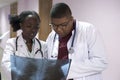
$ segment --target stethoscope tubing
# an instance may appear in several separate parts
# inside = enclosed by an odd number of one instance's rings
[[[71,47],[73,47],[75,38],[76,32],[76,27],[75,25],[74,30],[73,39],[72,40]]]
[[[40,51],[42,57],[45,57],[43,56],[42,47],[40,41],[36,38],[35,38],[39,44],[40,48],[34,53],[36,54]],[[16,39],[16,52],[18,49],[17,44],[19,43],[17,42],[19,37],[19,35]],[[15,56],[15,53],[14,54]]]

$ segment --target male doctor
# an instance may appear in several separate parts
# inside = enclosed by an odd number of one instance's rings
[[[67,80],[102,80],[101,73],[105,70],[107,63],[106,61],[105,52],[103,44],[102,39],[99,34],[98,30],[91,24],[86,22],[82,22],[78,21],[73,18],[72,13],[68,5],[64,3],[58,3],[54,5],[53,6],[50,13],[51,20],[51,24],[50,24],[53,30],[52,31],[49,35],[47,39],[48,51],[49,55],[47,56],[51,59],[72,59],[71,65],[69,71],[67,78]]]

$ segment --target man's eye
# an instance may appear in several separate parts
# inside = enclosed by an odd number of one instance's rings
[[[63,25],[63,27],[68,25],[66,24],[61,24],[62,27]]]

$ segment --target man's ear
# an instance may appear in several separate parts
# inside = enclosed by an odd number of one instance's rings
[[[73,20],[74,19],[73,16],[69,17]]]

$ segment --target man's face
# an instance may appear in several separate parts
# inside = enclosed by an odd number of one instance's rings
[[[64,37],[68,35],[72,29],[73,27],[73,18],[72,17],[66,18],[68,17],[64,17],[62,18],[51,18],[51,25],[54,30],[60,37]]]

